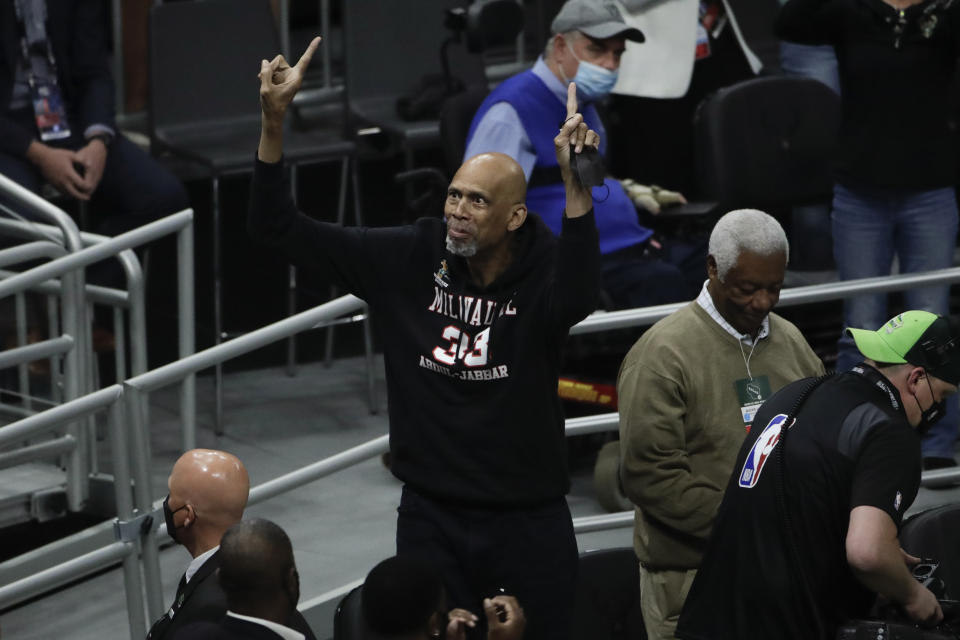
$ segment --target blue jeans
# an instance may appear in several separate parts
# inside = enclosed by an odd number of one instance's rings
[[[791,265],[792,269],[819,271],[833,269],[830,235],[831,226],[829,205],[824,204],[811,204],[793,207],[791,221]],[[829,45],[818,46],[804,45],[787,42],[780,42],[780,57],[782,70],[787,74],[809,77],[824,83],[836,93],[840,93],[838,65],[833,47]]]
[[[838,65],[834,49],[831,45],[822,45],[818,46],[804,45],[788,42],[780,42],[780,49],[781,67],[785,73],[806,76],[820,81],[840,95]]]
[[[633,246],[601,256],[601,285],[614,309],[630,309],[690,300],[698,295],[706,276],[707,236],[692,236],[688,238],[667,238],[658,255],[646,252],[644,246]]]
[[[958,210],[954,188],[944,188],[926,191],[910,191],[868,188],[851,188],[838,183],[834,189],[832,221],[835,260],[841,280],[890,275],[894,255],[898,257],[901,274],[951,267],[958,227]],[[844,301],[844,323],[846,327],[876,330],[890,317],[886,293],[853,296]],[[958,425],[957,401],[955,397],[948,402],[947,414],[923,440],[923,456],[953,457]],[[949,286],[931,286],[904,291],[904,309],[921,309],[944,315],[949,313]],[[846,371],[862,359],[852,339],[844,332],[838,343],[837,371]]]

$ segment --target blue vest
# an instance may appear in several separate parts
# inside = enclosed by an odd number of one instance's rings
[[[500,102],[507,102],[515,109],[527,134],[533,145],[537,158],[526,200],[529,210],[538,214],[556,235],[560,235],[562,215],[565,203],[565,189],[557,173],[556,182],[549,184],[538,184],[536,177],[539,170],[558,170],[553,140],[561,122],[566,118],[566,107],[532,71],[526,71],[508,79],[495,88],[480,106],[472,122],[467,138],[469,144],[480,120],[491,107]],[[652,231],[639,224],[636,208],[618,181],[611,177],[606,177],[605,188],[594,188],[594,208],[601,253],[605,254],[644,242],[652,235]],[[599,130],[600,120],[595,108],[591,103],[581,110],[590,129]],[[605,156],[606,140],[601,139],[599,152]]]

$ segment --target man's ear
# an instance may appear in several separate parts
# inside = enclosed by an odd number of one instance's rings
[[[712,255],[708,255],[706,260],[708,277],[712,280],[719,280],[718,269],[717,264],[715,259]]]
[[[557,52],[562,51],[567,49],[569,45],[564,35],[560,33],[553,35],[553,52]]]
[[[180,526],[185,529],[194,524],[196,517],[196,513],[193,505],[188,502],[185,506],[183,510],[184,515],[183,518],[184,518]],[[174,514],[174,518],[177,516]]]
[[[913,367],[909,372],[907,380],[908,385],[908,389],[911,393],[915,393],[918,386],[920,386],[922,380],[926,374],[925,370],[921,367]]]
[[[507,223],[507,230],[511,232],[517,230],[524,222],[527,216],[527,208],[525,204],[519,204],[521,205],[516,205],[509,215]]]
[[[295,565],[290,567],[285,578],[285,588],[294,608],[295,608],[299,601],[300,593],[300,587],[299,574]]]

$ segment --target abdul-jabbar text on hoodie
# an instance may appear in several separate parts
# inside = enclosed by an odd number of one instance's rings
[[[344,227],[317,221],[297,211],[281,163],[271,164],[257,160],[253,178],[248,226],[251,236],[281,251],[297,266],[332,273],[338,282],[369,304],[373,326],[382,340],[388,390],[392,472],[417,491],[437,499],[482,505],[532,505],[560,497],[569,490],[565,436],[557,385],[563,347],[569,328],[595,310],[599,287],[599,250],[593,212],[564,222],[559,239],[532,213],[515,233],[512,263],[485,289],[471,282],[465,261],[445,249],[446,226],[442,218],[423,218],[408,226],[378,228]]]

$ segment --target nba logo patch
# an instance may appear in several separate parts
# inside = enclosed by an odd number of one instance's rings
[[[894,503],[894,507],[895,511],[899,511],[900,507],[902,503],[902,493],[899,491],[897,491],[895,497]]]
[[[757,483],[763,468],[780,439],[780,429],[787,417],[786,414],[779,414],[770,420],[751,448],[746,459],[738,481],[739,486],[743,488],[753,488]]]

